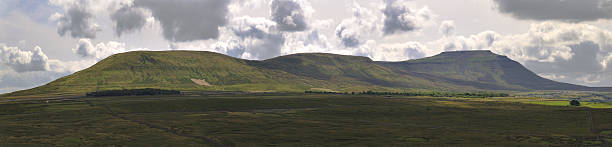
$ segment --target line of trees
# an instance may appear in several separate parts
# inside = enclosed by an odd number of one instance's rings
[[[356,95],[385,95],[389,96],[393,95],[400,96],[420,96],[443,97],[456,97],[475,98],[498,97],[507,97],[510,95],[505,93],[485,92],[438,92],[434,91],[430,92],[381,92],[373,91],[351,92],[341,92],[319,91],[305,91],[306,94],[333,94]]]
[[[93,92],[87,93],[86,96],[91,97],[114,96],[128,96],[149,95],[175,95],[180,94],[180,91],[174,90],[167,90],[159,89],[147,88],[145,89],[134,89],[114,90],[109,90]]]

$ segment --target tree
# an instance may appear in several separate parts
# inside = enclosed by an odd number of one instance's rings
[[[570,103],[571,106],[580,106],[580,102],[577,100],[571,100]]]

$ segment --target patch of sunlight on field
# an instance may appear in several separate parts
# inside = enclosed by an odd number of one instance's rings
[[[593,108],[612,108],[612,102],[601,103],[585,102],[580,103],[582,104],[582,106]]]
[[[435,102],[439,104],[433,104],[436,106],[452,106],[460,108],[475,108],[475,107],[470,105],[470,103],[454,101],[437,101]]]
[[[569,101],[565,101],[551,100],[546,100],[542,101],[518,101],[522,103],[533,104],[545,105],[552,106],[567,106],[569,105]]]
[[[569,106],[569,101],[559,100],[534,100],[528,101],[530,100],[524,100],[520,101],[516,101],[519,102],[529,104],[535,104],[553,106]],[[581,107],[598,108],[612,108],[612,102],[601,103],[589,102],[581,102]]]

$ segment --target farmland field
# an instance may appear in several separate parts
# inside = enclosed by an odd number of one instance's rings
[[[299,146],[584,146],[600,146],[609,143],[612,136],[612,109],[607,109],[610,104],[597,104],[595,108],[585,107],[569,107],[561,101],[547,101],[533,102],[517,100],[513,101],[504,99],[433,98],[427,97],[392,97],[347,95],[262,94],[256,95],[155,96],[106,97],[94,98],[78,98],[54,100],[38,100],[14,102],[4,102],[0,104],[0,146],[111,146],[115,145],[138,146]]]

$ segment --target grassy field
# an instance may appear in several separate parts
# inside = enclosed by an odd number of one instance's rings
[[[597,146],[608,144],[612,136],[612,109],[581,107],[569,107],[559,101],[531,104],[527,99],[511,101],[505,98],[475,99],[413,97],[390,97],[335,95],[224,95],[202,96],[146,96],[124,97],[82,98],[47,101],[40,100],[36,101],[6,102],[0,104],[0,146],[111,146],[115,145],[138,146],[334,146],[574,146],[593,145]]]

